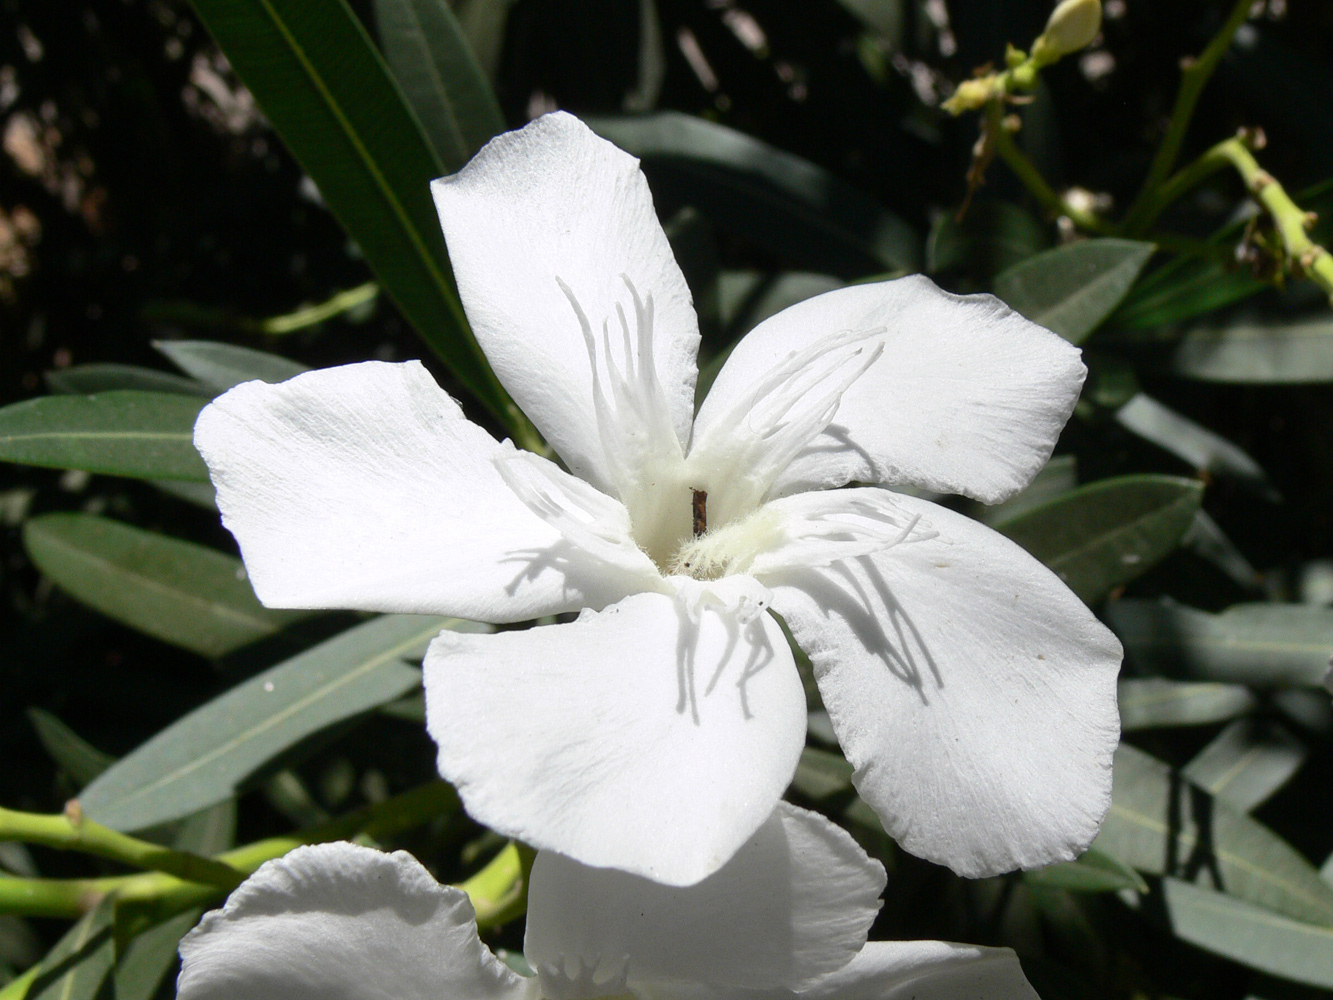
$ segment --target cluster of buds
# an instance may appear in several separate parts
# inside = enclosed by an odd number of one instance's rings
[[[1053,11],[1042,34],[1033,42],[1030,55],[1010,45],[1006,54],[1006,70],[1000,73],[988,73],[963,82],[943,107],[954,115],[981,108],[989,101],[1008,97],[1016,90],[1030,90],[1036,85],[1037,75],[1041,69],[1089,45],[1100,31],[1102,16],[1101,0],[1062,0]]]

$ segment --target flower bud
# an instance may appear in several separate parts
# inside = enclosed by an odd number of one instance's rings
[[[1043,33],[1033,45],[1033,59],[1044,65],[1086,47],[1096,36],[1101,27],[1102,11],[1101,0],[1062,0],[1051,14]]]

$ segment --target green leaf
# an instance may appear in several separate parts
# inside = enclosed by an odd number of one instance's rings
[[[178,946],[181,939],[198,921],[203,912],[202,908],[192,908],[138,935],[125,949],[114,970],[113,979],[115,1000],[152,1000],[166,975],[176,962]]]
[[[1239,319],[1223,325],[1195,326],[1178,339],[1165,368],[1173,374],[1205,381],[1238,384],[1288,384],[1333,382],[1333,320],[1321,317],[1288,323],[1267,323],[1252,317]]]
[[[1158,475],[1135,475],[1103,480],[1080,488],[996,526],[1048,566],[1090,605],[1102,599],[1114,588],[1130,581],[1175,549],[1201,503],[1203,485],[1199,481]]]
[[[1308,756],[1308,748],[1278,722],[1251,718],[1236,720],[1226,727],[1181,770],[1184,776],[1197,786],[1242,811],[1249,812],[1264,802],[1294,775]]]
[[[1169,408],[1140,391],[1134,395],[1115,412],[1116,421],[1134,433],[1175,455],[1195,469],[1231,479],[1270,501],[1278,503],[1281,499],[1262,467],[1240,447]]]
[[[228,799],[191,814],[180,821],[171,840],[171,846],[175,849],[205,856],[213,856],[230,848],[234,845],[238,815],[236,799]]]
[[[1046,888],[1057,888],[1080,892],[1106,892],[1130,889],[1139,892],[1147,892],[1149,887],[1133,868],[1106,852],[1095,849],[1090,849],[1076,860],[1023,872],[1023,880],[1030,885]]]
[[[1203,880],[1220,886],[1235,896],[1299,920],[1333,924],[1333,888],[1321,880],[1316,869],[1279,836],[1244,813],[1193,788],[1164,763],[1125,743],[1116,750],[1112,804],[1093,847],[1119,858],[1142,872]]]
[[[133,390],[207,396],[213,395],[208,388],[191,379],[145,367],[114,363],[93,363],[52,371],[46,373],[46,382],[53,392],[64,394],[93,394],[119,390]]]
[[[115,959],[114,922],[115,899],[109,896],[103,898],[96,907],[75,923],[40,963],[40,971],[28,989],[25,1000],[103,1000],[111,995],[109,976]]]
[[[1120,330],[1146,330],[1153,337],[1159,337],[1173,325],[1249,297],[1271,286],[1270,282],[1256,278],[1246,270],[1237,267],[1228,253],[1226,260],[1210,257],[1180,257],[1159,268],[1132,289],[1111,317],[1108,325]]]
[[[89,396],[47,396],[0,408],[0,460],[48,467],[65,468],[132,477],[208,481],[208,472],[192,441],[194,423],[206,400],[197,396],[169,393],[134,391],[112,391]]]
[[[313,612],[266,609],[254,595],[240,560],[212,549],[87,514],[57,513],[33,518],[24,525],[23,540],[28,553],[39,569],[70,594],[123,624],[206,657],[217,657],[275,633]]]
[[[890,270],[916,270],[918,237],[904,221],[821,167],[728,127],[675,112],[661,112],[648,115],[593,117],[586,120],[597,133],[642,159],[657,201],[691,203],[720,228],[739,235],[792,267],[850,277]]]
[[[1163,896],[1173,932],[1182,940],[1246,965],[1294,981],[1333,990],[1333,928],[1292,920],[1224,894],[1173,879],[1163,881]]]
[[[802,751],[792,783],[794,789],[811,800],[819,801],[833,795],[852,790],[851,778],[854,768],[841,754],[806,746]]]
[[[1320,686],[1329,671],[1329,653],[1333,646],[1333,608],[1262,603],[1236,605],[1217,615],[1173,603],[1123,599],[1108,606],[1108,617],[1133,661],[1147,671],[1177,673],[1185,678],[1269,686]]]
[[[214,341],[156,341],[153,346],[185,372],[218,394],[242,382],[256,379],[270,383],[278,383],[309,370],[307,366],[274,354]]]
[[[1149,728],[1206,725],[1226,721],[1257,709],[1258,700],[1248,688],[1242,685],[1203,682],[1197,683],[1150,678],[1122,680],[1119,685],[1118,698],[1122,729],[1126,732]]]
[[[471,335],[449,269],[443,238],[429,192],[429,182],[445,172],[379,54],[344,0],[310,3],[299,0],[194,0],[194,7],[281,137],[315,182],[325,203],[354,239],[382,285],[425,341],[446,361],[457,378],[500,417],[512,419],[514,412]]]
[[[994,505],[975,504],[969,510],[970,515],[988,525],[993,526],[1018,517],[1074,490],[1077,486],[1077,461],[1074,455],[1053,456],[1023,490],[1009,499]]]
[[[115,762],[114,757],[99,750],[84,740],[54,715],[39,708],[28,708],[27,714],[44,748],[56,763],[66,772],[76,785],[82,786],[88,784]]]
[[[476,60],[449,5],[443,0],[375,0],[374,9],[380,43],[390,68],[445,170],[450,173],[458,171],[485,142],[507,128],[490,83]]]
[[[1026,210],[1006,202],[988,201],[974,204],[960,224],[952,214],[942,215],[931,232],[927,244],[927,273],[933,273],[961,269],[983,277],[999,273],[1046,248],[1049,244],[1046,227]]]
[[[1039,253],[1010,267],[997,276],[994,283],[994,293],[1027,318],[1048,328],[1075,344],[1081,343],[1111,312],[1124,297],[1156,249],[1154,244],[1120,239],[1103,238],[1085,240]]]
[[[234,796],[241,783],[279,754],[321,729],[397,698],[421,683],[419,670],[403,661],[420,655],[431,639],[446,627],[474,630],[481,626],[428,616],[394,615],[373,619],[266,670],[178,720],[110,768],[79,796],[86,815],[119,830],[139,830],[179,818]]]

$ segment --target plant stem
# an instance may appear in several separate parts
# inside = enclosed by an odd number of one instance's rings
[[[1201,94],[1221,58],[1229,47],[1237,31],[1247,18],[1251,7],[1251,0],[1237,0],[1226,21],[1202,53],[1184,66],[1180,85],[1166,131],[1154,157],[1139,193],[1127,214],[1123,227],[1126,233],[1131,235],[1142,232],[1151,222],[1145,223],[1142,216],[1146,207],[1153,202],[1156,190],[1166,179],[1175,165],[1186,133]]]
[[[1240,138],[1232,138],[1216,145],[1209,153],[1222,157],[1237,170],[1250,193],[1270,215],[1281,239],[1286,256],[1306,275],[1323,289],[1333,304],[1333,258],[1326,249],[1310,240],[1307,230],[1315,218],[1295,204],[1279,182],[1264,170],[1255,159],[1250,150]]]
[[[475,911],[478,927],[483,928],[499,926],[525,913],[528,882],[535,853],[530,849],[512,840],[480,871],[459,885],[469,896]]]
[[[1111,227],[1094,213],[1071,204],[1050,186],[1037,168],[1019,148],[1005,120],[1002,106],[998,100],[987,102],[985,127],[990,130],[995,152],[1007,165],[1042,206],[1051,213],[1068,217],[1080,228],[1097,233],[1107,233]]]
[[[29,813],[0,808],[0,840],[17,841],[64,850],[72,850],[99,856],[137,868],[167,873],[188,881],[208,884],[227,889],[234,888],[242,880],[242,875],[225,863],[195,854],[171,849],[118,832],[82,816],[77,800],[71,800],[63,815],[46,815]]]
[[[1170,204],[1210,175],[1227,167],[1235,168],[1251,195],[1269,214],[1280,237],[1285,257],[1333,297],[1333,259],[1326,249],[1310,240],[1307,230],[1315,218],[1295,204],[1280,183],[1262,168],[1251,151],[1251,143],[1262,145],[1253,133],[1243,133],[1218,143],[1158,187],[1144,209],[1144,217],[1149,225]]]
[[[50,879],[0,878],[0,913],[76,918],[95,906],[105,894],[116,892],[120,902],[139,907],[151,914],[150,922],[158,922],[195,905],[204,905],[220,900],[231,886],[189,880],[157,870],[129,876],[64,880]],[[255,842],[223,853],[210,860],[235,875],[232,886],[266,862],[304,844],[346,839],[361,834],[377,839],[457,810],[459,803],[453,788],[442,782],[432,782],[380,803],[369,805],[338,819],[287,835]]]

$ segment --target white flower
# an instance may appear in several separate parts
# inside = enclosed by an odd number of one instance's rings
[[[303,847],[263,866],[181,942],[180,1000],[588,1000],[611,997],[668,1000],[1037,1000],[1011,950],[934,942],[865,943],[885,881],[884,871],[847,834],[818,815],[783,804],[726,865],[700,884],[672,888],[615,870],[589,868],[555,854],[539,853],[530,876],[525,955],[538,975],[524,979],[502,964],[478,939],[471,905],[462,890],[439,885],[408,853],[386,854],[345,843]]]
[[[486,636],[443,632],[425,657],[429,730],[439,745],[439,766],[477,820],[538,847],[683,886],[715,872],[763,822],[790,781],[805,738],[806,698],[776,611],[808,656],[859,790],[903,848],[974,876],[1072,858],[1089,844],[1109,803],[1111,754],[1117,739],[1118,642],[1056,577],[1004,537],[940,506],[874,486],[832,490],[847,483],[908,484],[998,501],[1021,489],[1046,460],[1085,374],[1076,349],[987,296],[953,297],[921,277],[849,287],[803,302],[762,323],[737,345],[695,417],[696,317],[636,162],[566,114],[550,115],[490,142],[464,171],[434,187],[462,299],[477,337],[502,382],[570,469],[490,438],[415,364],[368,363],[304,374],[280,385],[244,383],[205,408],[195,432],[257,593],[266,604],[442,614],[500,623],[581,610],[578,621]]]

